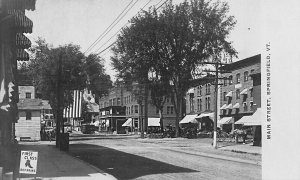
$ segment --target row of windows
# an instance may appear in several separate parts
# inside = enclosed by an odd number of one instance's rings
[[[240,89],[236,89],[235,94],[235,99],[240,99],[241,95]],[[227,92],[223,92],[223,101],[225,101],[230,99],[233,97],[229,97],[227,100],[226,94],[227,96]],[[243,101],[245,101],[248,96],[248,92],[247,94],[243,94]],[[250,91],[250,97],[253,97],[253,88],[251,88]]]
[[[229,77],[224,79],[224,81],[223,85],[226,86],[227,86],[227,81],[228,83],[228,85],[232,85],[233,83],[233,77],[231,74]],[[249,72],[247,71],[245,71],[244,74],[244,82],[247,82],[249,79]],[[239,84],[241,81],[241,76],[239,72],[237,75],[236,73],[236,84]],[[254,71],[254,70],[253,68],[250,72],[251,73],[255,72]]]
[[[254,109],[254,104],[252,100],[249,104],[248,106],[247,102],[244,102],[242,105],[241,109],[245,112],[247,112],[249,110],[253,111]],[[226,114],[227,109],[222,109],[223,114]],[[228,113],[231,114],[232,110],[233,109],[228,109]],[[240,108],[234,108],[236,109],[236,113],[239,112]]]
[[[205,110],[211,110],[211,99],[210,97],[206,97],[205,100]],[[197,99],[197,109],[196,109],[199,113],[199,111],[203,111],[204,110],[202,105],[203,103],[202,104],[202,99]],[[192,98],[190,101],[190,108],[192,112],[194,109],[194,105],[193,101],[194,102]]]
[[[168,106],[166,107],[167,111],[166,113],[169,114],[175,114],[174,107],[175,106]],[[156,114],[159,114],[159,110],[160,109],[156,108]]]
[[[210,94],[211,92],[211,84],[207,83],[209,84],[205,84],[205,92],[206,94]],[[198,86],[197,89],[197,96],[201,96],[202,94],[202,90],[203,86]]]
[[[135,113],[138,113],[139,112],[138,108],[139,110],[139,106],[137,105],[133,105],[130,107],[131,106],[127,107],[126,108],[126,113],[127,115]]]

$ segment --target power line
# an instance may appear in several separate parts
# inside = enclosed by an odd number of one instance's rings
[[[97,53],[105,44],[107,44],[112,38],[113,37],[121,30],[118,30],[116,34],[115,34],[111,37],[110,37],[108,41],[107,41],[101,46],[99,46],[101,47],[96,50]],[[129,8],[131,9],[128,9],[124,15],[123,17],[122,15],[122,18],[121,19],[120,18],[118,22],[126,15],[138,1],[139,0],[136,0],[134,4]],[[104,35],[104,36],[108,34],[112,29],[112,28]],[[123,25],[123,27],[128,23],[127,21],[125,25]],[[153,0],[150,0],[147,4],[151,1]],[[104,38],[103,36],[102,40]]]
[[[109,40],[110,40],[120,32],[128,23],[128,21],[125,25],[124,23],[124,26],[119,29],[112,37],[111,35],[111,38],[103,44],[100,48],[98,48],[96,52],[100,50],[101,48],[102,47],[109,42]],[[106,50],[114,44],[117,42],[114,42],[111,44],[103,50],[101,52],[97,53],[98,55],[105,51]],[[165,0],[159,7],[154,10],[157,10],[159,9],[168,1],[170,0]],[[140,13],[140,11],[144,10],[143,9],[151,0],[137,13],[137,14],[132,17],[134,17]],[[162,0],[160,2],[155,5],[158,5]]]
[[[117,20],[124,12],[129,6],[133,1],[134,0],[131,0],[127,5],[117,17],[105,30],[92,44],[88,47],[84,53],[88,52],[88,51],[94,47],[97,43],[97,42],[101,41],[99,39],[103,36],[106,31],[114,24]]]
[[[114,25],[107,30],[109,31],[106,31],[104,35],[95,43],[93,47],[97,45],[111,30],[122,20],[125,16],[133,7],[138,1],[139,0],[136,0],[133,5],[129,7],[129,10],[128,8],[124,14],[123,14],[121,18],[118,19],[116,23],[114,23]]]

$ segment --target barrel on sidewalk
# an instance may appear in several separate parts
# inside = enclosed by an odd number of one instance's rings
[[[69,150],[69,133],[62,133],[64,134],[60,134],[60,150],[67,151]]]

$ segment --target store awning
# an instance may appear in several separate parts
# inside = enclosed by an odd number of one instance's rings
[[[232,109],[232,104],[228,104],[230,105],[227,105],[225,109]]]
[[[128,126],[131,127],[132,125],[132,118],[128,118],[128,120],[121,126],[124,127]]]
[[[160,118],[148,118],[148,126],[160,126]]]
[[[228,92],[225,96],[228,97],[232,97],[232,91]]]
[[[195,118],[198,118],[208,117],[212,120],[214,120],[214,113],[204,113],[200,114],[200,115]]]
[[[221,110],[226,109],[227,104],[225,104],[220,108]]]
[[[234,122],[234,121],[233,117],[224,117],[222,118],[216,123],[221,124],[230,124]]]
[[[194,88],[190,88],[192,89],[189,89],[187,93],[189,94],[193,94],[194,92]]]
[[[241,106],[239,105],[241,104],[237,103],[231,108],[236,109],[234,108],[239,108]]]
[[[190,123],[195,123],[199,122],[195,119],[197,116],[197,114],[192,114],[194,115],[186,115],[179,123],[179,124]]]
[[[246,88],[239,94],[243,95],[247,95],[248,93],[248,89]]]
[[[251,116],[245,116],[240,119],[240,120],[235,123],[236,124],[243,124],[245,126],[256,126],[261,125],[261,108],[258,108],[255,113]]]

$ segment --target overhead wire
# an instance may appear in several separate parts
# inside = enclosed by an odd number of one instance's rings
[[[98,42],[102,39],[100,39],[103,35],[104,37],[105,32],[115,23],[124,12],[131,4],[133,1],[134,0],[131,0],[127,5],[122,11],[116,18],[105,30],[104,32],[103,30],[103,33],[89,46],[84,53],[84,54],[93,48],[97,43]]]
[[[135,4],[139,1],[137,0],[126,10],[127,11],[123,14],[122,12],[122,16],[119,18],[118,19],[116,23],[114,23],[114,25],[107,30],[109,31],[106,31],[102,37],[95,43],[93,47],[95,47],[108,33],[122,20],[125,16],[133,7],[134,5],[135,7]]]
[[[97,52],[106,44],[121,31],[129,22],[128,22],[122,26],[112,37],[111,35],[111,38],[107,41],[99,48],[95,51]],[[114,42],[107,47],[103,50],[96,54],[98,55],[105,51],[110,47],[116,43],[116,41]],[[154,10],[156,10],[160,9],[162,6],[163,5],[168,1],[170,0],[165,0],[159,7]],[[134,17],[138,15],[145,7],[151,0],[137,13],[137,14],[132,17]],[[157,5],[163,0],[159,0],[161,1],[155,5]]]

